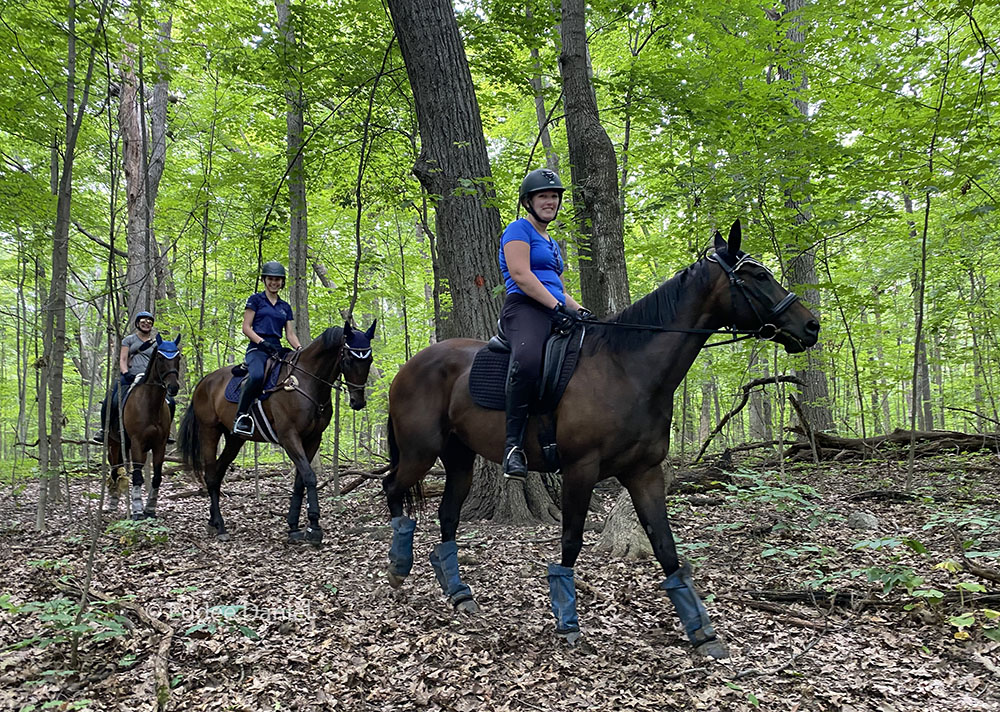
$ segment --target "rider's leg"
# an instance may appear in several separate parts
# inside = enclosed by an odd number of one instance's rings
[[[235,434],[250,438],[254,433],[254,424],[249,415],[249,411],[253,403],[260,394],[263,385],[265,368],[268,355],[256,348],[249,348],[245,359],[249,373],[243,384],[232,431]]]
[[[527,463],[523,448],[523,438],[527,424],[529,407],[537,395],[538,384],[541,372],[544,344],[551,330],[551,318],[547,311],[531,298],[518,294],[512,294],[507,297],[501,315],[501,324],[512,349],[510,377],[506,386],[506,433],[503,466],[505,478],[524,481],[527,474]]]

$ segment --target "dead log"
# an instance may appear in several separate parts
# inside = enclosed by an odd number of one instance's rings
[[[821,460],[844,459],[866,459],[877,457],[888,459],[901,459],[906,458],[911,439],[911,430],[896,429],[890,434],[865,438],[847,438],[824,432],[811,432],[816,444],[816,453]],[[1000,451],[1000,433],[971,434],[954,431],[916,431],[912,433],[915,456],[924,457],[962,452],[975,452],[985,450]],[[785,459],[804,459],[808,443],[795,443],[785,451]],[[808,434],[799,425],[790,429],[801,435]]]

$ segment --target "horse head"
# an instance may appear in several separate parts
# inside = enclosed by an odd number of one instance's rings
[[[728,300],[720,296],[721,303],[728,302],[729,322],[737,329],[756,332],[758,338],[775,341],[783,346],[788,353],[798,353],[812,346],[817,342],[820,325],[814,314],[799,301],[797,295],[783,288],[768,268],[741,250],[741,224],[738,219],[730,229],[728,240],[724,240],[717,230],[714,236],[715,252],[708,259],[722,268],[725,278],[720,280],[716,291],[725,290],[729,295]]]
[[[179,372],[180,352],[179,347],[182,335],[177,335],[173,341],[164,340],[161,335],[157,334],[154,350],[150,358],[149,375],[147,382],[164,386],[171,397],[175,396],[179,390]]]
[[[348,389],[351,409],[358,410],[364,408],[366,404],[365,386],[373,360],[371,342],[373,338],[377,320],[365,331],[354,329],[346,322],[343,330],[344,340],[341,350],[341,371],[343,380]]]

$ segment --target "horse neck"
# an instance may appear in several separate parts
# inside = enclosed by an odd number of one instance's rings
[[[341,344],[338,342],[332,345],[325,345],[323,336],[315,340],[301,352],[298,363],[301,367],[321,380],[316,384],[321,394],[328,394],[330,387],[325,383],[331,383],[340,375],[341,361]]]
[[[615,355],[628,378],[647,382],[650,397],[666,403],[684,378],[711,334],[707,333],[664,332],[654,333],[647,342],[638,348],[621,352]],[[673,317],[647,326],[669,329],[713,330],[722,326],[721,320],[706,307],[714,287],[712,281],[706,279],[702,282],[685,285],[675,305]],[[630,323],[627,309],[618,319],[624,323]]]

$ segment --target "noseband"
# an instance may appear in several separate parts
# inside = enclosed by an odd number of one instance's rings
[[[733,305],[737,303],[737,294],[741,295],[747,303],[759,321],[760,325],[756,330],[748,332],[736,329],[735,324],[728,329],[734,334],[740,333],[764,340],[774,339],[780,329],[773,323],[777,317],[788,309],[799,297],[791,291],[780,301],[772,305],[768,313],[762,316],[754,303],[754,299],[765,307],[769,302],[757,289],[751,294],[751,287],[736,273],[742,266],[748,264],[763,268],[773,279],[773,273],[765,266],[747,254],[740,256],[735,265],[731,266],[715,252],[706,259],[717,263],[723,270],[729,279]]]

